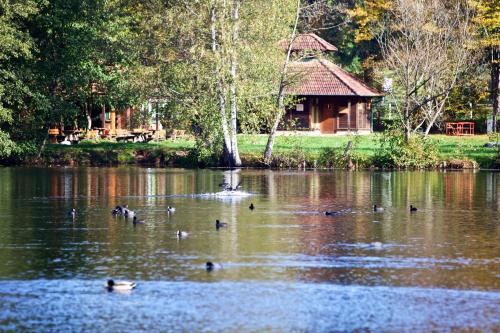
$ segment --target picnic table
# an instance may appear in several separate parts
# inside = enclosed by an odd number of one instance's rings
[[[154,130],[150,130],[137,128],[128,133],[128,131],[124,132],[117,133],[116,140],[119,142],[148,142],[152,140],[154,136]]]
[[[445,125],[445,131],[446,135],[459,136],[474,135],[474,122],[446,122]]]
[[[78,143],[81,139],[81,135],[83,135],[84,131],[80,129],[69,129],[61,130],[57,128],[50,128],[48,131],[49,136],[51,144],[52,143],[59,143],[64,142],[68,144]]]

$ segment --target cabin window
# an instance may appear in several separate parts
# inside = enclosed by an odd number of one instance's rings
[[[110,112],[105,112],[105,121],[109,122],[110,120],[111,122]]]

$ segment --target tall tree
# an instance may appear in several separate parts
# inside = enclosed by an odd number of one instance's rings
[[[260,129],[265,119],[270,118],[276,109],[274,101],[276,94],[274,88],[278,85],[282,57],[278,42],[287,35],[290,24],[290,6],[293,0],[255,1],[250,2],[238,0],[207,0],[194,2],[181,2],[166,4],[160,1],[151,1],[148,16],[162,21],[162,27],[150,32],[155,40],[161,40],[160,35],[165,36],[165,41],[155,47],[156,53],[152,58],[162,76],[158,80],[162,97],[171,102],[165,112],[173,112],[190,116],[192,128],[198,139],[198,148],[207,152],[220,153],[226,165],[233,167],[241,164],[237,143],[237,133],[242,130],[251,131]]]
[[[453,87],[457,84],[459,78],[468,68],[471,62],[470,47],[472,43],[472,33],[470,24],[471,12],[465,1],[458,0],[445,3],[439,0],[395,0],[382,34],[379,38],[385,65],[394,81],[394,87],[391,92],[406,139],[423,127],[426,135],[443,112],[445,104]]]
[[[492,103],[492,119],[493,131],[496,132],[497,128],[498,115],[500,114],[500,3],[495,0],[470,0],[470,4],[476,9],[477,13],[475,20],[479,27],[480,38],[479,41],[479,46],[485,50],[490,66],[490,92]]]
[[[15,145],[8,131],[9,127],[13,120],[13,114],[25,107],[26,99],[31,93],[31,88],[26,83],[24,79],[24,64],[32,59],[33,45],[33,40],[25,28],[39,9],[37,1],[27,1],[0,1],[0,110],[0,158],[7,157],[14,151]]]
[[[276,134],[279,124],[286,111],[285,107],[284,98],[286,85],[288,84],[288,69],[291,56],[292,48],[293,43],[297,35],[297,29],[301,12],[301,0],[297,0],[295,14],[294,24],[286,44],[287,46],[286,54],[280,75],[277,97],[277,110],[268,138],[264,154],[265,161],[269,161],[271,158]]]
[[[129,13],[125,12],[126,8],[120,1],[80,0],[53,0],[41,9],[30,29],[35,40],[37,51],[37,62],[33,64],[33,70],[36,74],[40,91],[48,98],[49,104],[45,125],[51,122],[73,124],[77,118],[90,111],[91,103],[105,105],[112,108],[119,108],[134,101],[134,94],[128,83],[132,80],[130,69],[135,55],[129,45],[132,40],[130,36]],[[87,127],[92,125],[88,116]],[[102,92],[96,95],[96,91]]]

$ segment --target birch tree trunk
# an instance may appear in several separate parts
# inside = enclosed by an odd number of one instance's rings
[[[91,107],[89,104],[90,103],[85,103],[85,110],[87,122],[87,130],[89,130],[90,131],[92,127]]]
[[[224,66],[220,63],[223,61],[223,57],[220,54],[222,46],[217,47],[217,29],[216,25],[217,21],[217,14],[215,6],[211,8],[211,27],[212,51],[215,57],[216,65],[214,75],[216,82],[216,86],[218,99],[218,103],[224,140],[224,144],[225,154],[232,155],[231,143],[228,126],[227,125],[226,104],[226,100],[223,82],[222,70]]]
[[[298,21],[300,16],[300,9],[301,11],[300,2],[302,0],[297,0],[295,21],[290,40],[287,51],[285,62],[282,69],[277,99],[277,105],[278,111],[274,120],[268,139],[265,150],[264,155],[265,160],[268,161],[271,159],[273,147],[277,130],[280,122],[282,118],[285,113],[284,98],[284,91],[287,77],[288,67],[291,55],[292,45],[296,37]]]
[[[237,143],[237,89],[236,87],[238,62],[237,53],[239,26],[239,10],[240,0],[233,0],[232,17],[232,36],[230,64],[230,98],[231,102],[230,125],[230,156],[231,166],[241,166],[241,160],[239,154]]]

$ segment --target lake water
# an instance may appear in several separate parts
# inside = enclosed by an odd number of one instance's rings
[[[77,332],[159,331],[204,332],[308,332],[357,331],[417,332],[463,330],[500,331],[500,172],[314,172],[253,170],[229,171],[129,168],[0,168],[0,331]],[[107,292],[103,286],[107,278],[135,280],[139,286],[131,292]],[[128,204],[146,224],[136,225],[122,216],[112,217],[111,210],[117,205]],[[217,185],[225,180],[235,185],[241,181],[241,191],[227,194]],[[228,227],[215,230],[215,219],[228,223]],[[384,213],[373,213],[373,203],[385,207]],[[188,238],[177,239],[176,230],[188,231]],[[206,261],[215,262],[216,270],[205,271]],[[77,212],[74,220],[66,214],[73,206]],[[409,213],[409,204],[419,207],[417,212]],[[177,209],[170,215],[165,208],[170,205]],[[326,210],[339,212],[331,217],[324,214]]]

